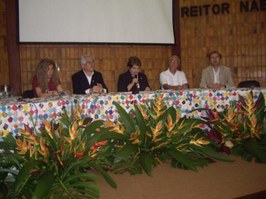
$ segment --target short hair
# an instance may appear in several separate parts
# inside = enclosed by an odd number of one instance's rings
[[[222,56],[218,51],[212,51],[208,53],[207,56],[210,61],[210,58],[212,54],[218,54],[221,60]]]
[[[85,55],[81,56],[80,60],[80,64],[85,64],[86,63],[88,59],[93,59],[95,58],[91,55]]]
[[[179,63],[181,63],[181,61],[180,57],[176,55],[172,55],[169,59],[169,65],[172,61],[172,60],[176,58],[178,61],[179,59]]]
[[[141,67],[141,62],[139,58],[135,56],[130,56],[132,57],[129,57],[127,65],[128,68],[132,68],[135,64],[136,65],[140,67]]]

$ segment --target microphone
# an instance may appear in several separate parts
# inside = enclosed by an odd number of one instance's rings
[[[137,82],[136,85],[139,90],[140,87],[139,82]],[[138,79],[138,75],[137,74],[133,77],[136,78]]]

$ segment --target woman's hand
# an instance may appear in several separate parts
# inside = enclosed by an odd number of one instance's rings
[[[58,96],[58,92],[56,91],[48,91],[49,96]]]

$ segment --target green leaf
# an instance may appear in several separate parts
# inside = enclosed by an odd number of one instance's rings
[[[142,115],[140,110],[137,105],[134,105],[135,109],[136,117],[136,121],[137,121],[140,132],[139,140],[142,142],[144,142],[144,137],[145,139],[147,129],[148,129],[145,123],[145,121],[143,115]]]
[[[22,168],[19,172],[16,179],[15,184],[15,190],[16,194],[19,194],[23,188],[26,184],[31,175],[31,173],[32,169],[36,167],[40,162],[39,161],[31,160],[33,161],[29,161],[24,163]]]
[[[69,165],[65,171],[62,177],[64,178],[65,177],[73,170],[78,169],[81,167],[87,167],[89,164],[91,160],[91,158],[89,157],[82,157],[77,159],[76,159],[72,162],[73,163]]]
[[[131,154],[134,154],[138,152],[138,148],[137,145],[134,145],[129,143],[125,145],[114,154],[120,158],[125,160],[129,158]]]
[[[142,166],[147,175],[151,176],[151,172],[153,163],[153,159],[150,153],[146,152],[142,152],[140,155],[140,163]]]
[[[102,120],[97,120],[93,121],[94,122],[88,124],[85,128],[84,133],[86,133],[86,135],[90,135],[96,133],[101,133],[95,130],[97,129],[100,130],[102,130],[102,128],[100,128],[103,124],[104,121]]]
[[[15,176],[18,175],[19,171],[15,170],[12,168],[13,169],[9,169],[1,168],[0,166],[0,173],[9,173],[15,175]]]
[[[216,150],[209,146],[203,146],[201,147],[194,145],[189,146],[195,151],[196,151],[204,155],[209,158],[217,160],[225,161],[229,162],[233,162],[232,161],[229,157],[230,156],[223,154],[225,153],[220,153],[216,151]]]
[[[175,150],[177,149],[171,149],[167,151],[169,155],[182,165],[186,168],[187,168],[193,171],[197,171],[197,167],[194,165],[193,161],[189,156],[188,154],[180,153],[182,152]]]
[[[107,183],[113,188],[117,188],[117,185],[110,175],[99,166],[98,164],[92,162],[91,161],[90,166],[99,172],[104,178]]]
[[[83,135],[86,137],[82,139],[86,139],[86,151],[96,142],[104,140],[107,140],[105,139],[101,139],[101,137],[109,132],[108,130],[104,128],[99,128],[103,125],[103,121],[101,120],[97,120],[93,122],[89,124],[88,124],[84,131]],[[97,128],[97,132],[96,130]]]
[[[130,134],[133,132],[137,131],[136,130],[133,118],[116,102],[114,101],[113,103],[116,107],[118,111],[120,118],[122,121],[125,127],[127,132]]]
[[[107,130],[102,132],[101,133],[98,138],[97,141],[110,140],[114,139],[117,140],[123,140],[125,139],[125,135],[120,133],[112,132],[111,132]]]
[[[72,187],[78,192],[83,194],[88,197],[89,195],[89,198],[99,198],[99,190],[97,186],[93,184],[86,182],[77,181],[75,182],[71,184],[70,183],[70,187]]]
[[[243,144],[244,149],[245,149],[251,154],[255,157],[258,162],[266,163],[266,152],[260,144],[256,141],[252,139],[250,139],[246,141]]]
[[[16,143],[14,143],[6,141],[0,141],[0,149],[5,151],[8,150],[13,150],[17,147]]]
[[[11,133],[9,134],[4,137],[3,138],[4,142],[8,142],[12,144],[15,144],[16,146],[16,140],[12,134]]]
[[[174,123],[176,120],[176,109],[174,107],[170,107],[163,113],[162,118],[162,119],[166,120],[167,116],[170,115]]]
[[[15,154],[11,152],[9,153],[4,152],[3,155],[4,157],[1,158],[1,161],[2,167],[6,168],[15,167],[18,169],[19,169],[23,166],[21,166],[22,162],[24,162],[23,156],[22,158],[19,154]]]
[[[42,175],[38,181],[34,192],[32,198],[35,199],[40,199],[47,195],[50,191],[54,182],[55,178],[55,176],[49,171],[46,172],[46,173]]]
[[[64,110],[63,108],[63,113],[59,116],[61,116],[60,120],[60,124],[61,123],[63,124],[67,127],[71,125],[71,119],[68,115],[65,108]],[[72,111],[74,110],[72,109],[71,109]]]
[[[78,173],[80,174],[71,175],[67,177],[64,181],[66,183],[73,181],[78,181],[82,180],[87,181],[95,181],[97,180],[97,176],[91,173]]]
[[[255,105],[256,110],[255,113],[258,120],[258,124],[261,126],[263,126],[263,121],[265,117],[266,112],[265,107],[265,102],[264,95],[262,93],[261,91]]]

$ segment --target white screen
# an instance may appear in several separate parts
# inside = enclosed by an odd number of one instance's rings
[[[19,0],[19,42],[48,42],[55,43],[59,42],[68,43],[137,43],[162,44],[174,44],[173,18],[172,15],[172,0]]]

